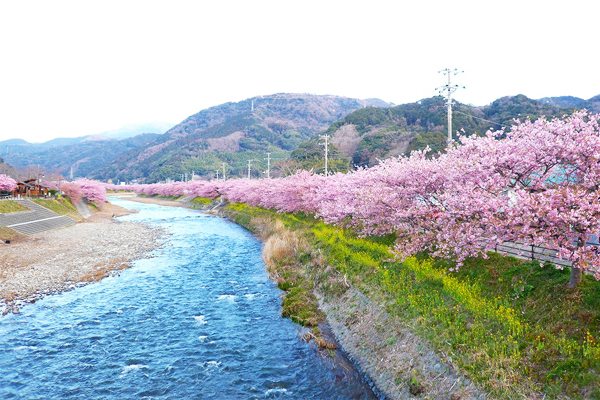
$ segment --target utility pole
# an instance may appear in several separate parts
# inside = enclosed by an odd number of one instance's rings
[[[447,84],[440,87],[436,89],[439,93],[446,92],[447,100],[447,108],[448,130],[448,146],[452,141],[452,106],[453,104],[451,96],[460,86],[458,85],[452,85],[451,80],[451,76],[464,72],[465,71],[459,71],[455,68],[454,70],[447,68],[437,72],[448,76],[448,80]],[[464,86],[461,87],[464,88]]]
[[[270,178],[270,159],[271,161],[270,154],[272,153],[266,153],[267,155],[267,159],[266,157],[267,163],[267,168],[266,175],[267,173],[267,178]]]
[[[325,143],[323,144],[325,148],[325,175],[327,178],[328,174],[328,141],[330,138],[330,136],[328,135],[319,135],[320,138],[325,140]]]
[[[192,170],[191,180],[193,181],[195,176],[195,172],[196,171]]]
[[[219,178],[219,171],[217,168],[216,173],[216,179],[218,182]]]
[[[253,160],[252,159],[247,161],[248,163],[248,179],[250,179],[251,175],[251,162],[255,160]]]
[[[225,163],[222,164],[223,174],[223,181],[227,180],[226,179]]]

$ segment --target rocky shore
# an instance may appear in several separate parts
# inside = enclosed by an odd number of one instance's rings
[[[164,231],[141,224],[129,222],[119,222],[113,217],[127,214],[130,211],[107,203],[101,210],[82,223],[27,237],[21,237],[10,244],[0,244],[0,313],[17,312],[23,304],[35,301],[46,295],[67,291],[116,273],[130,266],[130,262],[145,257],[162,243]]]

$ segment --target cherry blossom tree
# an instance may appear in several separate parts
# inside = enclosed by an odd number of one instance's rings
[[[509,132],[489,130],[484,137],[462,137],[444,153],[432,157],[429,150],[414,152],[409,156],[389,159],[374,167],[326,177],[307,171],[301,171],[287,177],[261,180],[233,179],[223,182],[196,181],[132,186],[136,193],[166,196],[192,195],[213,198],[220,195],[232,202],[240,202],[284,212],[302,212],[313,213],[326,222],[350,228],[363,235],[377,235],[395,232],[398,239],[393,249],[401,260],[425,249],[433,256],[454,259],[459,268],[467,257],[479,256],[487,257],[486,252],[507,241],[520,241],[555,249],[559,257],[572,261],[570,287],[577,285],[583,272],[591,273],[600,280],[600,257],[595,247],[586,245],[588,236],[600,230],[600,116],[578,112],[561,119],[516,122]]]
[[[69,197],[71,200],[76,202],[81,200],[83,197],[83,193],[80,187],[74,183],[71,182],[61,183],[61,190],[64,192],[65,196]]]
[[[347,224],[366,234],[377,234],[396,231],[399,239],[395,249],[402,259],[420,250],[430,250],[434,256],[457,259],[459,267],[466,257],[480,255],[486,257],[485,251],[505,241],[524,241],[558,250],[558,255],[573,262],[571,288],[580,280],[582,271],[593,273],[600,279],[600,263],[595,247],[585,245],[587,236],[598,231],[600,223],[599,193],[600,131],[597,124],[600,117],[580,112],[563,119],[528,121],[516,124],[509,133],[491,131],[484,137],[461,138],[460,143],[435,159],[427,159],[424,153],[416,153],[409,157],[388,160],[375,168],[348,175],[346,179],[328,185],[322,189],[320,216],[329,222]],[[340,202],[325,200],[340,197]]]
[[[17,186],[17,184],[15,180],[8,176],[3,174],[0,174],[0,191],[10,191],[14,190]]]
[[[106,191],[105,184],[100,182],[86,179],[78,179],[75,183],[80,189],[83,197],[89,202],[94,202],[100,204],[106,202]]]

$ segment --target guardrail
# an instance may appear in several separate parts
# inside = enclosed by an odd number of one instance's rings
[[[541,246],[535,246],[528,243],[520,242],[505,242],[501,245],[497,245],[494,250],[499,253],[504,254],[523,259],[528,260],[546,262],[550,262],[556,265],[571,267],[573,262],[557,257],[558,250],[548,248]],[[586,246],[596,246],[598,249],[600,244],[596,241],[590,241],[586,242]]]

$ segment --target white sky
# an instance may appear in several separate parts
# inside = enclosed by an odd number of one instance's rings
[[[522,94],[532,98],[567,95],[588,99],[600,93],[600,62],[598,21],[600,0],[556,1],[552,0],[454,1],[399,0],[391,1],[290,1],[214,1],[43,1],[0,1],[0,140],[19,138],[40,143],[56,137],[72,137],[93,134],[134,123],[161,121],[176,123],[201,110],[225,102],[281,92],[329,94],[360,98],[376,97],[399,105],[435,95],[435,89],[446,81],[437,71],[447,67],[466,71],[456,77],[456,83],[467,86],[455,94],[459,101],[483,106],[502,96]]]

